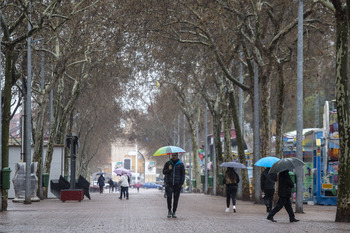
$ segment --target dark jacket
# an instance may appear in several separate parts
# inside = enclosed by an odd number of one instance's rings
[[[105,182],[105,179],[101,174],[99,178],[98,177],[98,182],[99,186],[104,186],[105,184],[104,180]]]
[[[109,179],[108,184],[109,182],[110,187],[114,187],[114,183],[112,179]]]
[[[283,197],[290,198],[291,196],[291,191],[294,186],[294,184],[291,179],[288,171],[284,171],[279,173],[279,178],[278,195],[279,197]]]
[[[164,180],[166,184],[175,185],[183,185],[185,178],[185,170],[184,165],[179,158],[178,161],[175,162],[171,160],[165,163],[163,170],[164,178]],[[172,170],[169,170],[169,165],[172,165]]]
[[[261,189],[264,190],[269,190],[275,189],[275,183],[277,180],[277,174],[275,173],[268,174],[270,173],[268,173],[270,169],[268,168],[264,170],[261,176]]]

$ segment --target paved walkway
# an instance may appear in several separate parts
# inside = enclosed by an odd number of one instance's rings
[[[9,201],[8,211],[0,212],[0,232],[131,232],[159,232],[163,233],[172,232],[196,232],[200,233],[207,232],[248,232],[262,232],[266,233],[275,232],[295,232],[322,233],[350,232],[350,224],[334,222],[336,210],[335,206],[303,206],[305,214],[296,214],[296,218],[302,221],[295,223],[290,223],[286,212],[283,208],[275,217],[278,222],[274,223],[266,220],[267,214],[263,205],[257,205],[250,202],[237,201],[237,213],[225,213],[225,197],[197,194],[181,193],[176,219],[167,218],[166,200],[160,190],[147,190],[141,189],[138,194],[135,189],[131,189],[129,200],[118,200],[119,193],[91,193],[91,200],[85,198],[82,202],[72,201],[61,202],[57,199],[48,199],[27,205]]]

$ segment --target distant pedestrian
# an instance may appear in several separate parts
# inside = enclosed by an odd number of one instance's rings
[[[128,201],[129,197],[128,188],[129,186],[128,177],[126,173],[126,172],[123,171],[122,174],[121,178],[120,176],[120,181],[119,181],[121,189],[120,194],[120,195],[119,199],[122,200],[122,197],[124,193],[124,199],[125,197],[125,192],[126,194],[126,198]]]
[[[267,219],[273,222],[277,222],[273,218],[276,213],[280,211],[284,206],[289,215],[290,222],[297,222],[300,220],[295,219],[295,215],[294,215],[290,198],[291,198],[291,193],[292,189],[294,186],[294,184],[291,179],[288,170],[279,173],[278,182],[278,193],[279,199],[277,204],[274,209],[272,209],[267,217]]]
[[[98,179],[98,182],[97,182],[99,185],[99,189],[101,195],[103,193],[103,189],[105,184],[105,179],[103,175],[102,173]]]
[[[136,186],[137,190],[138,194],[139,193],[139,189],[141,185],[140,182],[137,182]]]
[[[165,189],[167,200],[168,213],[167,217],[170,218],[177,218],[176,213],[177,208],[181,190],[185,179],[185,170],[184,165],[178,157],[178,153],[173,153],[171,159],[165,163],[164,167],[163,168],[163,173],[165,176],[165,182],[166,184]],[[172,203],[172,197],[174,198],[173,201],[173,206]]]
[[[274,173],[269,174],[269,172],[270,168],[266,168],[263,172],[261,176],[261,188],[264,194],[263,200],[266,207],[266,211],[269,213],[272,209],[273,199],[275,191],[275,183],[277,180],[277,175],[278,174]]]
[[[112,193],[115,191],[114,190],[114,181],[111,179],[113,178],[109,179],[108,184],[109,182],[109,193],[113,192]]]
[[[235,214],[236,210],[236,195],[238,187],[238,183],[240,182],[239,176],[238,175],[233,168],[229,167],[228,167],[225,173],[224,180],[223,178],[223,183],[226,184],[226,205],[227,207],[225,211],[228,212],[230,212],[230,201],[232,198],[233,211]]]

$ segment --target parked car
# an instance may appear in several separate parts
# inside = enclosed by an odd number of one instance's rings
[[[130,188],[137,188],[137,184],[136,183],[132,183],[131,185],[130,183]],[[142,183],[139,183],[139,186],[140,188],[144,186],[143,185]]]
[[[146,189],[151,188],[162,189],[162,185],[157,184],[153,182],[146,182],[148,183],[144,183],[142,187]]]

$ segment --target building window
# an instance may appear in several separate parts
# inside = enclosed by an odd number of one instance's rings
[[[131,159],[124,159],[124,168],[130,170],[131,168]]]

